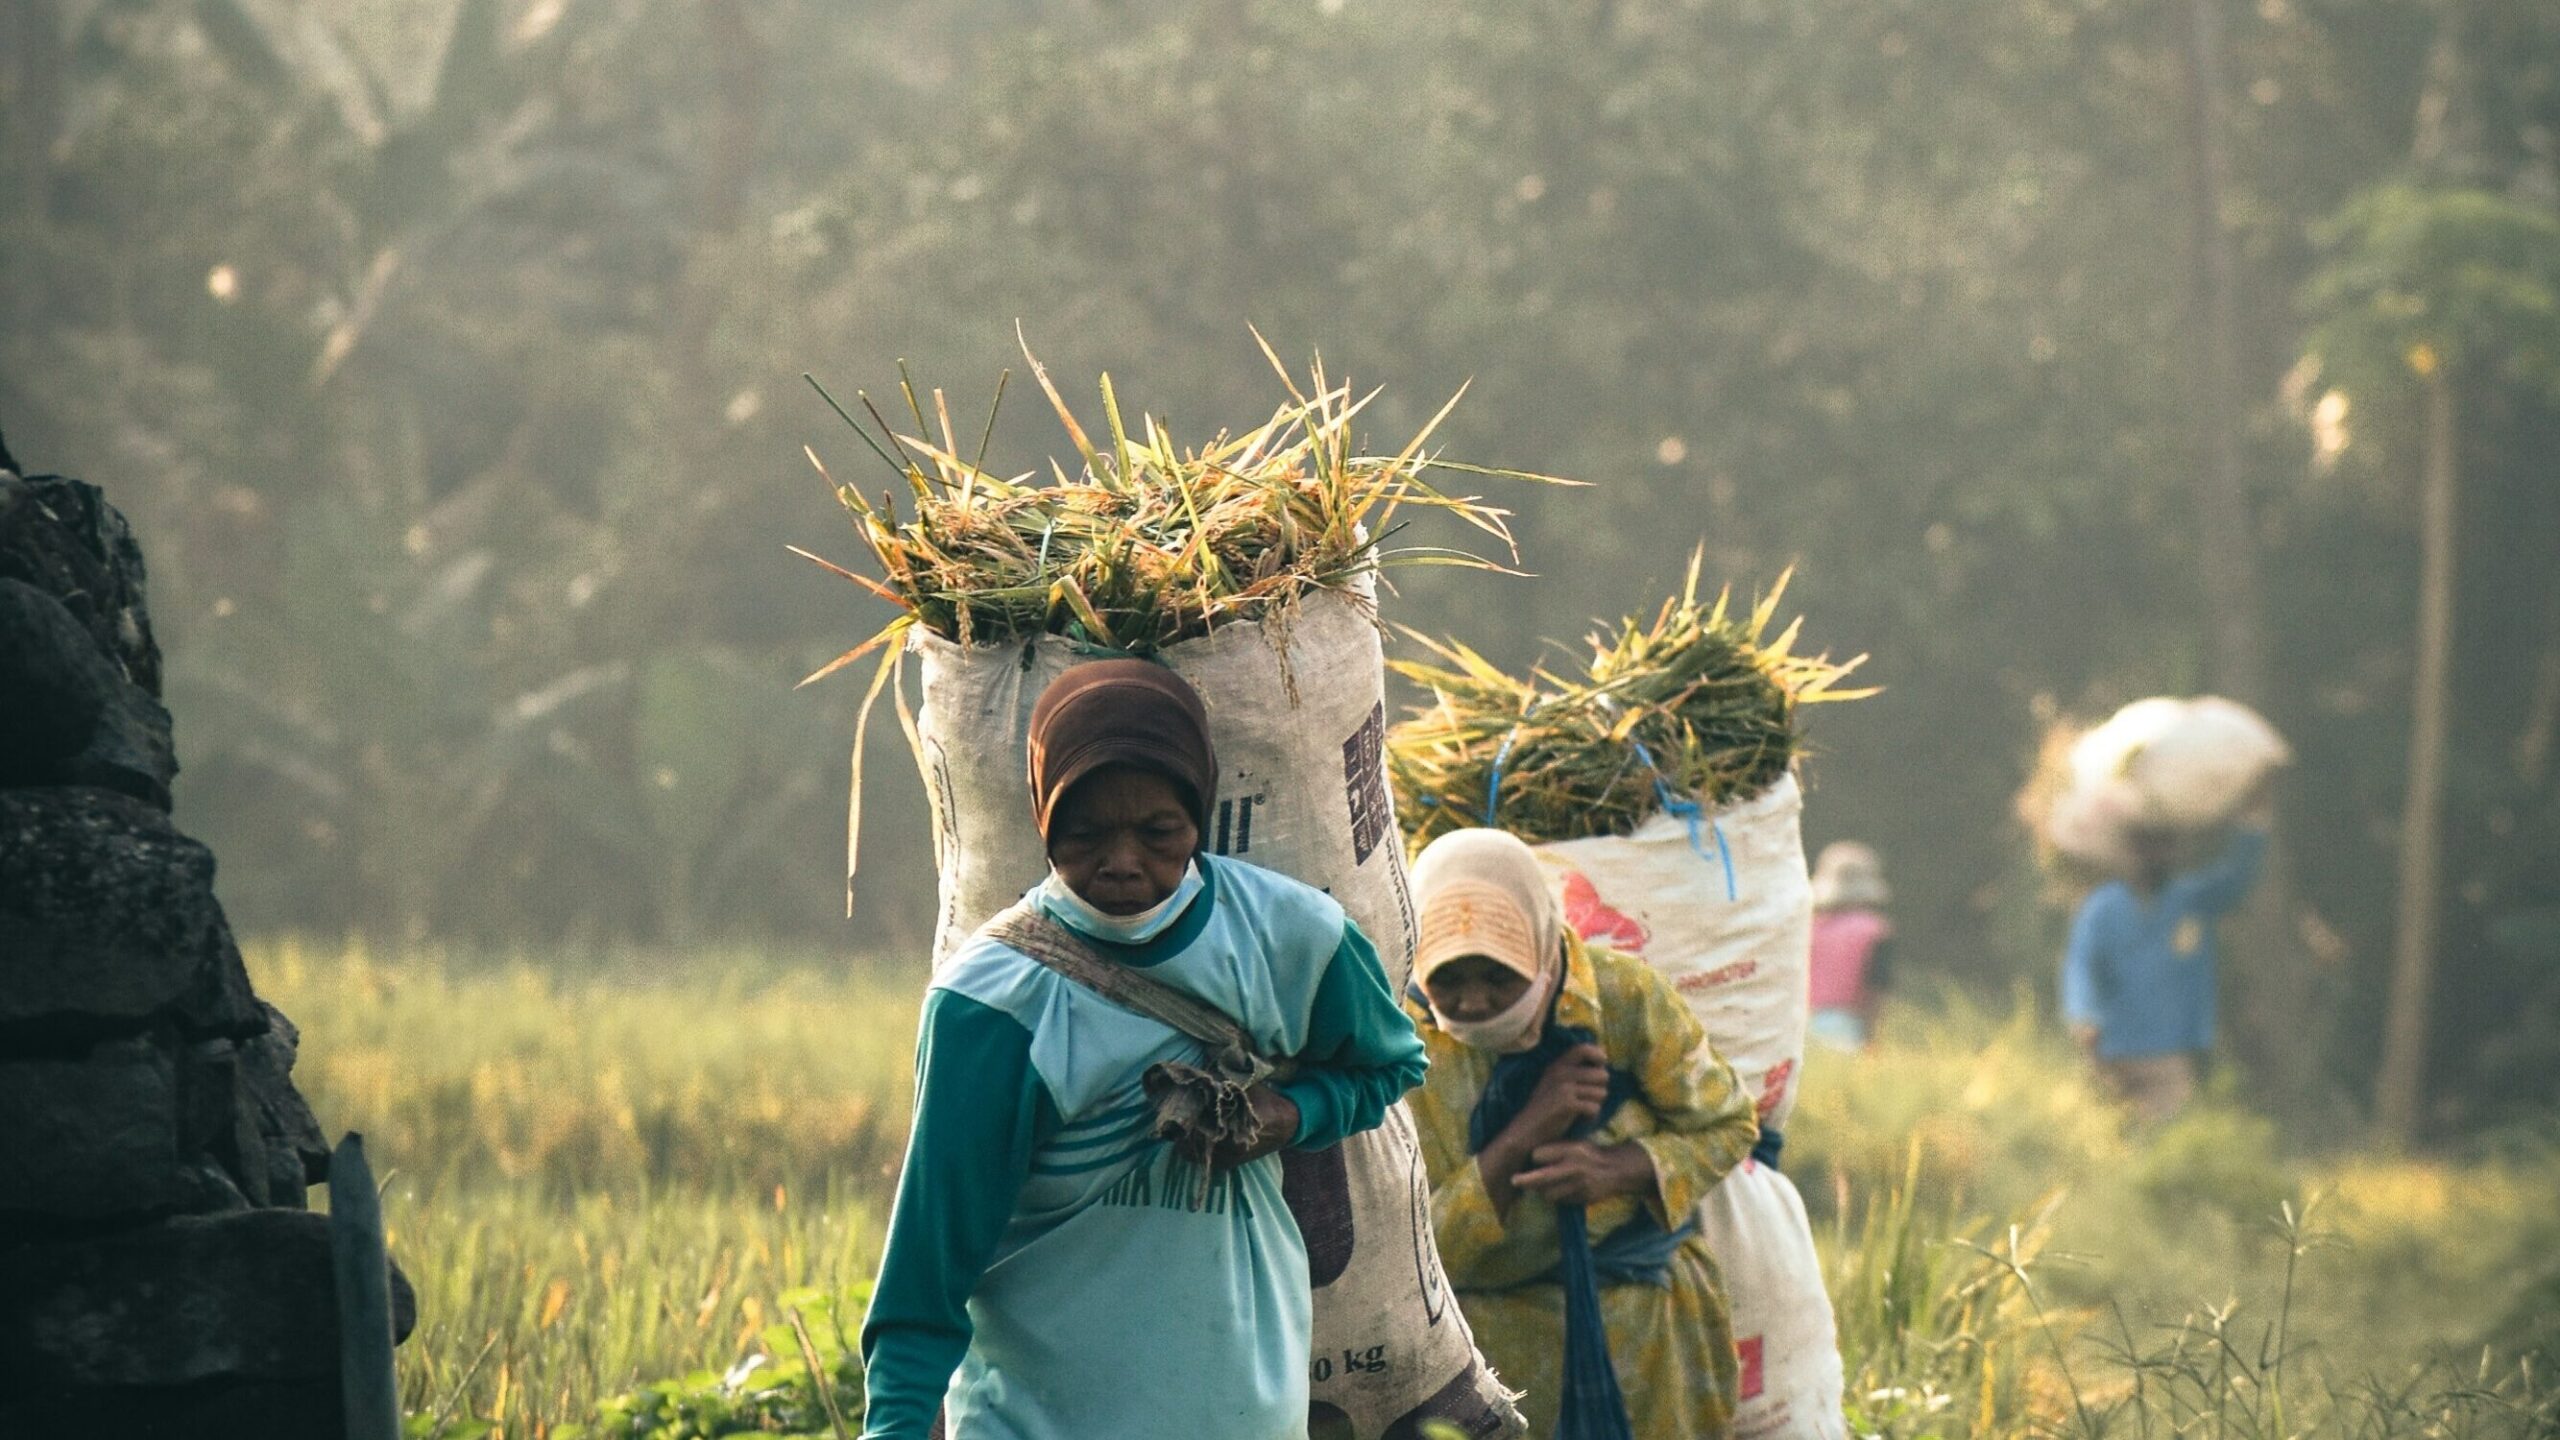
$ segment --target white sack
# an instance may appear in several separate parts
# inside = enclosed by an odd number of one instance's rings
[[[1643,958],[1682,993],[1714,1044],[1756,1098],[1762,1127],[1782,1130],[1793,1109],[1807,1022],[1811,917],[1810,885],[1800,834],[1801,791],[1790,773],[1756,797],[1714,812],[1694,836],[1682,818],[1658,813],[1629,834],[1556,842],[1535,847],[1559,884],[1566,920],[1585,938]]]
[[[2136,862],[2129,839],[2142,811],[2142,799],[2129,783],[2119,778],[2067,788],[2055,801],[2044,823],[2044,839],[2054,852],[2106,874],[2129,874]]]
[[[2171,697],[2150,697],[2127,704],[2072,744],[2069,760],[2074,790],[2087,791],[2124,779],[2130,759],[2178,726],[2186,709],[2185,701]]]
[[[1779,1171],[1747,1161],[1708,1193],[1697,1211],[1702,1234],[1724,1277],[1740,1364],[1735,1440],[1840,1440],[1847,1434],[1842,1399],[1844,1376],[1834,1319],[1804,1206],[1793,1182]]]
[[[2206,696],[2185,700],[2157,696],[2130,704],[2075,744],[2071,758],[2076,790],[2087,791],[2119,783],[2130,791],[2137,825],[2178,830],[2206,830],[2228,822],[2270,771],[2290,763],[2290,748],[2269,723],[2247,706],[2220,697]]]
[[[1782,1132],[1793,1110],[1805,1043],[1811,933],[1811,895],[1800,830],[1801,790],[1791,773],[1757,797],[1713,813],[1694,837],[1683,818],[1659,813],[1624,837],[1597,837],[1536,847],[1559,884],[1567,919],[1584,938],[1641,957],[1671,981],[1755,1098],[1762,1128]],[[1735,1430],[1736,1440],[1842,1440],[1842,1371],[1831,1309],[1802,1203],[1790,1179],[1748,1160],[1707,1194],[1698,1211],[1702,1233],[1723,1272],[1742,1369]]]
[[[1168,648],[1160,657],[1202,695],[1220,767],[1209,848],[1326,889],[1373,942],[1398,993],[1409,975],[1416,934],[1413,904],[1384,770],[1383,664],[1379,636],[1364,601],[1324,592],[1307,597],[1285,623],[1236,624]],[[1429,1222],[1429,1191],[1408,1110],[1399,1101],[1382,1125],[1326,1152],[1284,1152],[1287,1197],[1306,1237],[1315,1288],[1311,1393],[1317,1412],[1346,1415],[1358,1440],[1376,1440],[1395,1422],[1466,1377],[1504,1421],[1518,1422],[1448,1291]],[[917,745],[933,813],[940,900],[934,954],[939,965],[978,927],[1039,880],[1047,868],[1028,799],[1026,733],[1033,705],[1051,680],[1093,654],[1062,637],[967,648],[919,631],[911,646],[923,656]]]
[[[2145,797],[2147,820],[2160,826],[2188,830],[2208,829],[2226,823],[2255,792],[2267,773],[2290,762],[2290,748],[2268,722],[2243,704],[2208,695],[2187,702],[2177,724],[2156,735],[2123,762],[2126,779]]]

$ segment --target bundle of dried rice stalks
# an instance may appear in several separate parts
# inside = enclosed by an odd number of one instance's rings
[[[1035,358],[1031,366],[1082,461],[1074,476],[1053,460],[1048,484],[986,472],[983,435],[975,459],[960,459],[943,393],[934,391],[931,422],[911,383],[901,387],[918,432],[937,432],[940,442],[895,434],[874,409],[881,437],[837,409],[897,473],[911,509],[903,517],[895,490],[873,499],[828,478],[885,574],[885,583],[829,568],[900,607],[901,615],[817,673],[822,676],[896,640],[915,625],[962,644],[995,644],[1050,632],[1108,651],[1143,654],[1277,611],[1313,590],[1347,590],[1363,575],[1393,565],[1504,566],[1457,550],[1389,544],[1405,506],[1446,510],[1497,539],[1516,558],[1504,511],[1473,496],[1448,496],[1423,478],[1429,469],[1545,480],[1550,478],[1466,465],[1425,453],[1426,442],[1457,402],[1457,395],[1396,455],[1365,455],[1355,449],[1351,423],[1375,396],[1328,383],[1319,360],[1304,391],[1271,355],[1291,398],[1260,426],[1187,449],[1153,416],[1127,426],[1108,374],[1101,381],[1107,438],[1098,444],[1077,421]]]
[[[1647,624],[1631,616],[1589,637],[1591,659],[1568,676],[1541,666],[1525,678],[1509,676],[1466,645],[1417,637],[1441,663],[1393,662],[1396,671],[1434,691],[1435,700],[1389,732],[1389,762],[1400,821],[1416,847],[1449,830],[1494,823],[1534,843],[1628,833],[1666,804],[1693,801],[1712,809],[1757,795],[1786,772],[1801,750],[1797,707],[1860,698],[1876,692],[1839,688],[1866,656],[1840,663],[1794,652],[1802,619],[1767,637],[1789,576],[1744,616],[1731,611],[1729,589],[1707,605],[1697,599],[1701,556],[1693,556],[1684,588]]]
[[[1319,359],[1303,390],[1264,342],[1289,397],[1262,425],[1187,449],[1153,416],[1128,425],[1108,374],[1100,382],[1106,430],[1098,441],[1079,422],[1026,344],[1024,355],[1077,453],[1075,472],[1053,460],[1044,484],[1032,472],[1003,478],[984,468],[994,408],[970,458],[963,457],[943,391],[931,391],[931,414],[901,366],[901,394],[915,433],[901,434],[861,395],[871,427],[818,390],[897,476],[897,488],[873,498],[832,478],[813,450],[807,454],[844,506],[884,575],[876,581],[793,546],[794,551],[899,608],[887,624],[804,680],[804,685],[878,652],[858,724],[851,826],[858,834],[861,738],[910,632],[921,629],[965,646],[1016,643],[1050,633],[1107,653],[1151,654],[1230,624],[1285,617],[1291,605],[1314,591],[1365,593],[1364,580],[1391,566],[1445,565],[1508,571],[1507,565],[1456,549],[1394,544],[1406,507],[1446,511],[1496,539],[1516,561],[1507,512],[1474,496],[1449,495],[1423,478],[1431,470],[1561,483],[1549,477],[1464,464],[1426,452],[1427,442],[1464,394],[1464,387],[1400,450],[1390,456],[1361,453],[1352,424],[1378,393],[1329,382]]]

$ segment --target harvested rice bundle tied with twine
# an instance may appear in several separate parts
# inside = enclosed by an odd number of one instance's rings
[[[1729,589],[1705,605],[1697,597],[1702,554],[1693,556],[1684,588],[1647,623],[1631,616],[1589,637],[1590,661],[1563,675],[1542,665],[1523,678],[1507,674],[1466,645],[1414,635],[1438,662],[1396,661],[1394,670],[1433,691],[1435,701],[1389,731],[1388,753],[1399,818],[1416,847],[1451,829],[1496,823],[1534,844],[1628,833],[1659,810],[1693,804],[1713,809],[1756,796],[1785,773],[1801,750],[1797,707],[1859,698],[1876,692],[1839,686],[1867,657],[1841,662],[1795,653],[1801,618],[1768,635],[1789,575],[1746,614],[1731,609]]]
[[[849,832],[859,835],[862,745],[873,708],[898,669],[905,639],[917,628],[963,646],[992,646],[1056,635],[1100,653],[1151,655],[1235,623],[1285,624],[1298,600],[1328,590],[1367,602],[1369,580],[1389,566],[1447,565],[1510,572],[1505,564],[1447,547],[1394,544],[1406,507],[1446,511],[1491,536],[1516,560],[1505,511],[1471,495],[1450,495],[1423,478],[1430,470],[1566,484],[1552,477],[1461,463],[1429,452],[1425,445],[1464,394],[1463,386],[1402,449],[1388,456],[1361,452],[1352,425],[1378,394],[1329,381],[1319,359],[1303,389],[1265,341],[1261,346],[1289,397],[1262,425],[1187,449],[1152,415],[1129,425],[1108,374],[1099,381],[1106,428],[1098,440],[1081,425],[1026,344],[1024,355],[1081,462],[1075,473],[1053,459],[1045,484],[1032,472],[1003,478],[984,468],[997,414],[992,405],[972,456],[966,459],[942,390],[921,396],[901,365],[900,395],[914,433],[901,433],[858,391],[869,425],[810,382],[897,477],[876,499],[831,477],[813,449],[807,455],[848,513],[884,575],[876,581],[794,546],[793,551],[898,608],[887,624],[801,682],[803,686],[878,653],[857,723]]]
[[[1390,456],[1358,453],[1351,423],[1378,394],[1329,383],[1319,360],[1304,390],[1263,344],[1290,397],[1263,425],[1187,449],[1152,415],[1128,426],[1107,373],[1100,382],[1108,432],[1099,443],[1079,423],[1035,358],[1029,362],[1082,462],[1079,474],[1051,461],[1050,484],[1025,474],[1003,479],[983,469],[992,409],[974,459],[962,459],[943,392],[932,391],[932,416],[902,371],[901,392],[918,435],[901,435],[861,396],[880,435],[826,398],[896,475],[912,509],[902,518],[896,488],[874,501],[855,486],[838,484],[810,453],[885,573],[877,582],[793,549],[900,608],[901,614],[811,677],[813,681],[899,639],[915,625],[961,644],[992,644],[1055,633],[1109,651],[1146,655],[1230,623],[1268,618],[1314,590],[1350,591],[1361,577],[1386,566],[1439,564],[1501,570],[1506,566],[1441,546],[1389,546],[1404,506],[1445,510],[1492,536],[1516,559],[1505,511],[1472,496],[1449,496],[1423,478],[1431,469],[1558,483],[1553,477],[1468,465],[1425,452],[1426,443],[1463,394],[1463,387],[1402,450]]]

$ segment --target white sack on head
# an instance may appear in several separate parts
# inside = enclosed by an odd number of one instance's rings
[[[2153,736],[2123,760],[2123,777],[2144,797],[2146,822],[2168,828],[2199,831],[2226,823],[2258,788],[2268,772],[2290,763],[2291,749],[2269,723],[2244,704],[2207,695],[2185,702],[2177,721]]]
[[[2087,791],[2124,779],[2131,758],[2176,728],[2185,713],[2186,701],[2171,697],[2148,697],[2123,706],[2104,722],[2086,732],[2071,746],[2070,763],[2073,789]]]
[[[1396,991],[1406,984],[1416,937],[1413,904],[1384,772],[1383,655],[1366,600],[1324,591],[1303,599],[1282,619],[1236,624],[1170,647],[1159,657],[1201,694],[1221,769],[1207,844],[1214,853],[1260,865],[1328,891],[1373,942]],[[1374,1440],[1414,1413],[1493,1415],[1516,1427],[1516,1412],[1481,1356],[1447,1286],[1429,1222],[1429,1190],[1409,1113],[1400,1101],[1381,1126],[1321,1152],[1284,1152],[1284,1192],[1306,1238],[1315,1299],[1311,1396],[1317,1413],[1345,1416],[1358,1440]],[[1019,898],[1047,869],[1028,800],[1025,749],[1029,715],[1044,687],[1091,652],[1058,635],[969,648],[918,631],[910,643],[923,659],[917,741],[932,810],[941,895],[934,954],[939,965],[983,922]]]
[[[2046,843],[2063,856],[2111,873],[2124,873],[2132,865],[2131,832],[2147,829],[2199,835],[2229,823],[2274,770],[2290,763],[2290,747],[2268,722],[2249,707],[2219,696],[2189,698],[2151,697],[2130,703],[2073,743],[2068,756],[2068,780],[2036,822]]]

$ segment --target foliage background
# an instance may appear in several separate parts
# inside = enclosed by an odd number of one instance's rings
[[[2046,719],[2216,683],[2194,476],[2199,458],[2180,4],[2165,0],[1571,0],[1527,8],[1341,0],[873,0],[13,0],[0,24],[0,420],[22,461],[98,479],[140,524],[184,731],[181,818],[224,856],[224,895],[245,929],[520,944],[816,943],[866,954],[917,950],[930,905],[920,801],[883,726],[863,914],[841,920],[836,873],[852,690],[787,687],[880,617],[780,547],[849,548],[799,445],[858,475],[858,454],[796,377],[887,390],[901,355],[973,410],[1014,354],[1016,319],[1062,377],[1112,370],[1124,395],[1195,430],[1264,415],[1274,386],[1245,331],[1391,388],[1376,423],[1391,443],[1472,378],[1447,441],[1468,458],[1604,481],[1594,492],[1512,494],[1534,582],[1434,573],[1405,581],[1393,615],[1513,661],[1666,591],[1693,544],[1745,592],[1794,562],[1817,644],[1870,652],[1885,697],[1820,717],[1810,836],[1876,842],[1896,872],[1907,967],[1993,991],[2048,969],[2059,918],[2006,814]],[[2301,751],[2283,799],[2292,895],[2252,930],[2240,966],[2299,977],[2308,1008],[2243,1014],[2241,1058],[2309,1051],[2316,1073],[2280,1099],[2308,1118],[2363,1090],[2384,990],[2414,594],[2414,421],[2380,402],[2324,411],[2305,295],[2331,219],[2377,186],[2464,184],[2547,214],[2560,196],[2560,12],[2528,0],[2257,0],[2222,17],[2248,535],[2263,589],[2264,704]],[[2560,532],[2560,406],[2496,372],[2468,404],[2448,891],[2433,1125],[2512,1125],[2545,1105],[2560,1050],[2560,591],[2548,579]],[[996,445],[1021,467],[1060,446],[1034,406],[1015,404]]]

